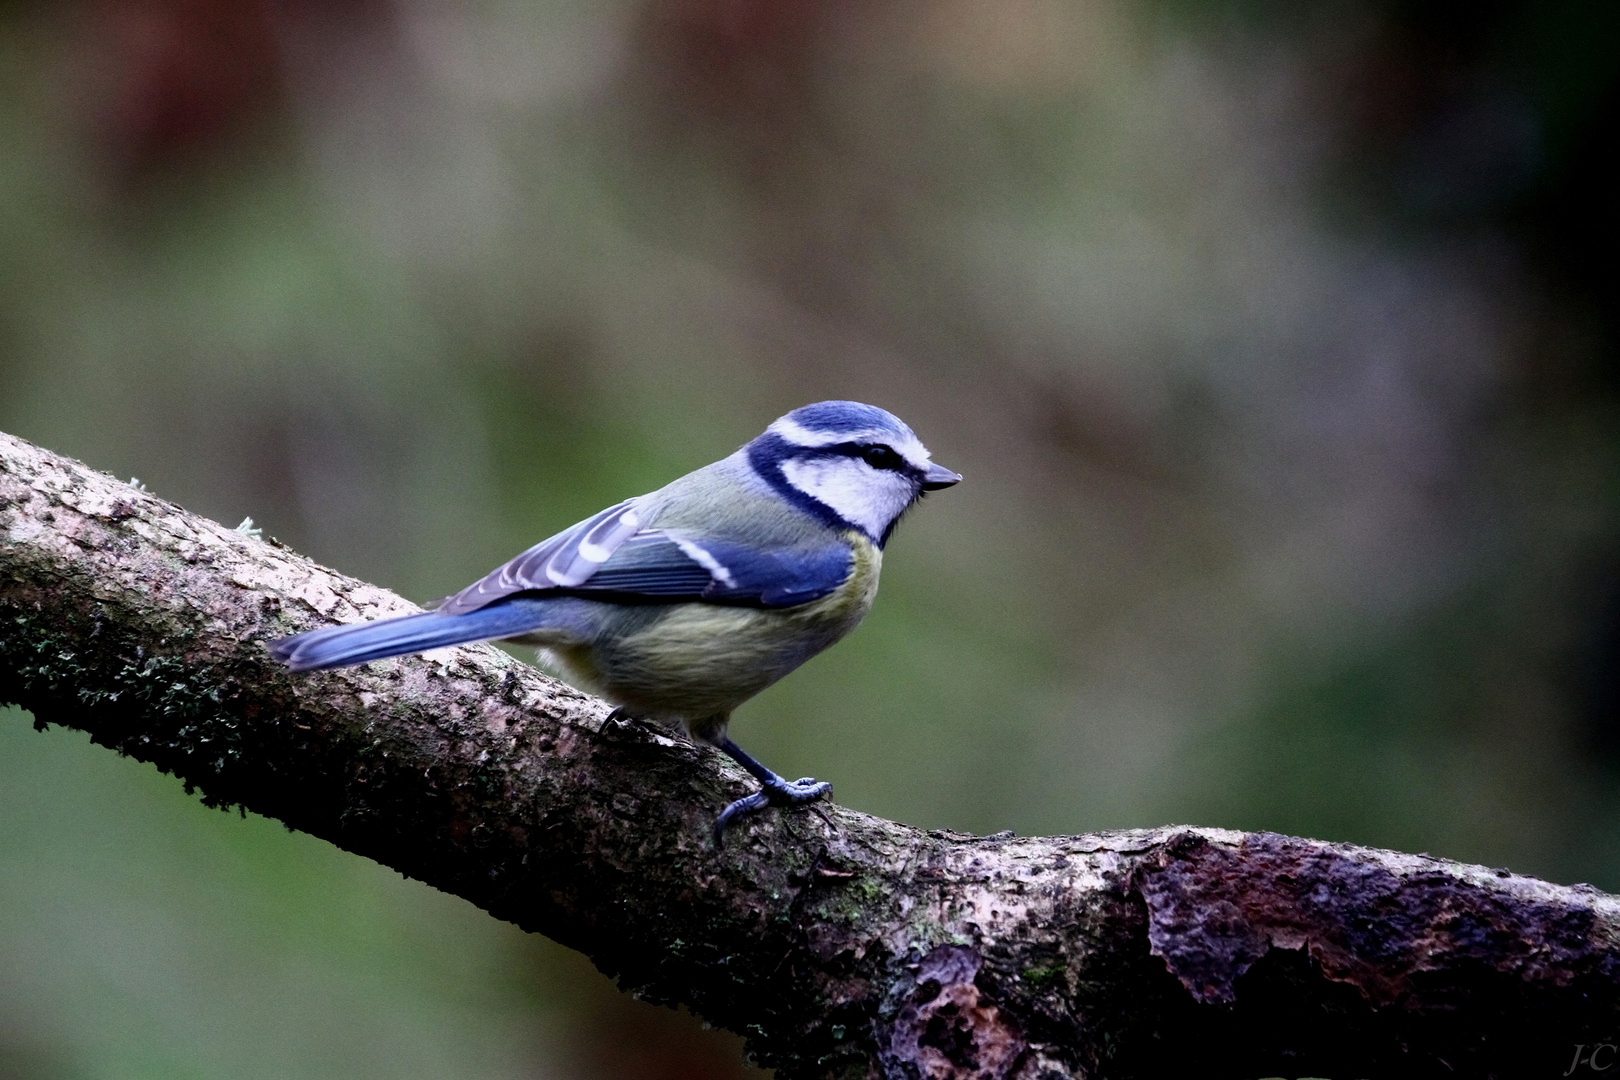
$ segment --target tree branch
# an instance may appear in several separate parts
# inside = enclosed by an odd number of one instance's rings
[[[682,1005],[749,1038],[750,1051],[785,1077],[1007,1078],[1300,1075],[1562,1075],[1577,1046],[1620,1040],[1620,899],[1435,859],[1264,834],[1176,827],[1047,839],[982,838],[914,829],[833,805],[758,814],[739,823],[723,852],[707,839],[714,812],[751,782],[719,754],[644,722],[603,726],[608,707],[489,647],[461,648],[313,676],[290,676],[266,655],[264,641],[317,625],[406,613],[409,603],[11,437],[0,435],[0,698],[181,777],[211,805],[247,807],[388,865],[579,950],[640,997]]]

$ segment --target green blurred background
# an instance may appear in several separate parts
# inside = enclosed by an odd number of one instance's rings
[[[834,396],[891,408],[968,481],[909,517],[892,548],[878,607],[858,634],[743,710],[734,732],[778,771],[833,780],[842,803],[926,827],[1041,833],[1193,822],[1394,846],[1620,890],[1620,431],[1616,425],[1616,131],[1620,6],[1601,0],[1310,3],[1035,0],[10,0],[0,5],[0,426],[232,525],[244,517],[318,560],[426,602],[581,516],[728,453],[789,407]],[[580,958],[389,871],[265,820],[204,810],[171,779],[12,710],[0,719],[0,1077],[702,1078],[743,1076],[738,1040],[620,996]]]

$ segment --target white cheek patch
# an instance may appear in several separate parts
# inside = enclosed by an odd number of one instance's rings
[[[912,481],[893,471],[876,469],[860,460],[844,457],[831,457],[807,460],[790,459],[782,463],[783,474],[793,487],[828,507],[841,517],[876,538],[880,538],[897,517],[908,507],[916,494]]]

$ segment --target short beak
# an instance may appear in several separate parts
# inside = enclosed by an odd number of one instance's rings
[[[952,486],[963,480],[961,475],[939,465],[931,462],[924,474],[921,486],[924,491],[938,490]]]

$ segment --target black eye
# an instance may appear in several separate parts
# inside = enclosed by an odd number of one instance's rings
[[[888,446],[876,445],[861,448],[860,456],[863,460],[874,468],[897,471],[903,468],[904,462],[901,456]]]

